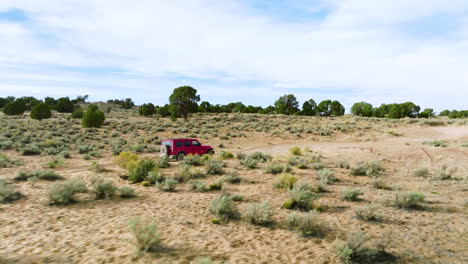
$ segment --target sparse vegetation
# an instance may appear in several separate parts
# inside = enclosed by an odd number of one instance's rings
[[[303,236],[307,237],[312,236],[321,236],[327,231],[324,225],[318,218],[319,213],[315,211],[311,211],[306,213],[292,213],[288,215],[287,220],[288,225],[290,229],[297,232]]]
[[[226,221],[232,219],[237,219],[240,217],[240,213],[235,203],[234,202],[232,197],[224,195],[219,195],[221,196],[216,197],[211,201],[210,206],[210,212],[215,215],[220,219],[224,221]]]
[[[342,199],[345,200],[351,201],[355,201],[359,200],[359,196],[363,194],[361,190],[360,189],[352,188],[350,189],[346,189],[342,191]]]
[[[74,196],[75,194],[80,193],[87,192],[86,184],[82,179],[78,178],[74,178],[65,181],[53,184],[50,189],[48,194],[51,205],[67,205],[75,201]]]
[[[139,254],[156,250],[161,246],[161,238],[157,228],[157,225],[155,221],[144,221],[140,218],[135,218],[130,220],[129,225],[130,230],[134,237],[134,242],[133,242]]]
[[[273,220],[272,219],[273,212],[269,203],[265,201],[258,203],[252,203],[248,205],[245,217],[249,222],[255,225],[266,226],[270,225],[271,224]]]
[[[425,202],[425,197],[422,193],[414,191],[399,191],[395,193],[394,205],[399,208],[406,209],[417,209],[421,208],[421,203]]]
[[[378,207],[372,204],[365,206],[356,208],[354,211],[357,217],[362,220],[367,221],[376,221],[380,219],[381,219],[381,215],[378,212]]]

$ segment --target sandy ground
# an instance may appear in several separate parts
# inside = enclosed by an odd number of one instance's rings
[[[381,160],[386,170],[382,177],[396,189],[422,191],[435,209],[430,211],[401,210],[388,205],[396,192],[389,190],[372,189],[369,177],[350,176],[349,170],[334,168],[340,181],[330,186],[329,191],[318,198],[321,204],[327,205],[329,209],[321,213],[320,218],[330,228],[325,236],[320,238],[304,238],[288,230],[284,225],[289,210],[280,207],[287,198],[287,193],[273,187],[275,176],[263,172],[263,168],[248,170],[242,168],[237,160],[228,160],[228,168],[237,168],[244,181],[240,184],[226,184],[223,191],[243,195],[245,200],[237,204],[243,213],[249,202],[270,201],[275,212],[274,218],[277,224],[270,228],[253,226],[244,220],[235,221],[220,225],[212,224],[208,208],[210,202],[220,191],[201,193],[192,192],[188,183],[179,184],[175,193],[160,192],[157,188],[134,185],[139,196],[132,199],[95,200],[88,193],[79,198],[80,202],[66,207],[48,206],[46,195],[51,183],[39,180],[33,188],[28,182],[15,183],[17,189],[27,197],[14,203],[0,205],[0,263],[190,263],[202,257],[209,257],[214,261],[229,263],[338,263],[333,250],[333,244],[336,238],[344,238],[347,233],[356,230],[366,231],[375,238],[372,243],[389,241],[387,251],[395,257],[389,262],[400,263],[468,263],[468,229],[467,206],[468,148],[460,145],[468,140],[468,126],[430,127],[414,127],[393,128],[400,136],[381,133],[360,137],[343,134],[333,138],[283,140],[255,134],[251,137],[231,139],[225,149],[235,153],[241,151],[248,153],[258,151],[272,153],[278,162],[285,162],[291,146],[308,147],[316,154],[322,154],[326,163],[333,168],[335,160],[344,160],[353,165],[361,161]],[[130,241],[132,237],[128,229],[128,220],[138,216],[157,220],[165,248],[158,252],[137,257]],[[435,169],[445,164],[458,169],[457,175],[465,180],[442,181],[417,178],[411,174],[414,169],[425,167]],[[67,160],[65,166],[58,169],[59,174],[67,178],[79,176],[87,180],[96,173],[90,171],[89,163],[75,154],[73,160]],[[381,205],[382,221],[373,223],[360,220],[355,217],[353,208],[372,203]],[[119,185],[129,185],[126,181],[119,178],[125,172],[111,162],[111,158],[108,154],[97,161],[110,171],[102,174]],[[350,187],[359,187],[364,193],[360,202],[347,202],[340,199],[340,191]],[[314,169],[303,170],[295,169],[296,173],[300,179],[313,183],[317,182]],[[48,157],[22,157],[28,169],[38,168]],[[422,144],[425,140],[445,140],[449,145],[443,149]],[[18,171],[18,167],[1,169],[0,176],[9,179]],[[169,175],[176,170],[174,161],[172,169],[162,170]],[[220,176],[209,176],[208,181],[213,181]],[[5,153],[14,158],[16,154],[10,151]],[[156,154],[145,154],[147,158]]]

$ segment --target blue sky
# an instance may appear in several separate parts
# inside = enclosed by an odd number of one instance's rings
[[[251,0],[175,0],[171,1],[149,0],[132,1],[126,0],[43,0],[39,1],[17,0],[1,0],[0,7],[0,96],[74,96],[88,94],[92,101],[131,97],[139,104],[149,102],[163,105],[174,88],[183,85],[190,85],[197,89],[202,99],[215,103],[239,101],[249,104],[266,106],[272,104],[280,95],[292,93],[302,102],[311,98],[317,101],[328,99],[339,99],[347,109],[355,102],[366,101],[374,104],[413,101],[423,108],[432,107],[439,111],[445,109],[468,109],[468,0],[390,0],[386,1],[364,0],[273,0],[269,1]]]

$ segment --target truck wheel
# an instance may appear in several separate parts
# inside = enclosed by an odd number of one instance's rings
[[[178,153],[176,158],[178,162],[179,161],[182,161],[185,157],[186,156],[185,153],[181,153],[183,152],[179,153]]]

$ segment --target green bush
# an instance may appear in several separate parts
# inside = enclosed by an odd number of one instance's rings
[[[7,115],[22,115],[26,110],[26,104],[22,102],[18,101],[14,101],[7,104],[3,107],[3,112]]]
[[[39,155],[41,154],[41,150],[38,146],[34,145],[29,145],[24,147],[20,150],[22,155],[24,156],[28,156]]]
[[[29,172],[22,170],[21,169],[13,179],[16,181],[27,181],[29,178],[36,177],[41,180],[53,181],[63,179],[63,177],[59,176],[55,171],[51,170],[37,170],[34,172]]]
[[[118,192],[120,197],[123,198],[130,198],[136,196],[135,191],[135,189],[131,187],[127,186],[122,186],[117,189]]]
[[[215,160],[210,160],[205,163],[205,164],[207,167],[207,174],[216,175],[220,175],[224,174],[224,169],[225,165],[224,162]]]
[[[166,156],[167,157],[163,157],[158,160],[158,164],[157,164],[159,168],[166,168],[170,167],[170,158]]]
[[[292,189],[294,185],[297,181],[297,179],[294,175],[287,173],[283,173],[276,178],[275,187],[281,189],[287,190]]]
[[[330,184],[337,181],[337,179],[333,171],[329,169],[321,169],[316,172],[318,180],[323,184]]]
[[[255,152],[250,155],[249,156],[249,157],[258,161],[259,162],[264,163],[272,160],[272,156],[270,154],[259,152]]]
[[[255,225],[266,226],[270,225],[273,221],[272,218],[273,212],[269,203],[265,201],[264,201],[260,203],[251,203],[248,205],[245,217],[249,222]]]
[[[338,168],[340,168],[349,169],[350,167],[349,163],[345,161],[341,161],[343,160],[339,161],[338,161],[335,163]]]
[[[351,201],[355,201],[359,200],[359,196],[363,194],[361,190],[356,188],[352,188],[350,189],[346,189],[342,191],[341,199]]]
[[[113,197],[117,191],[117,187],[114,186],[113,182],[99,178],[97,178],[93,180],[93,184],[92,185],[94,194],[96,195],[96,199],[108,199]]]
[[[148,181],[152,184],[160,183],[167,179],[166,178],[160,171],[150,171],[147,176],[146,179]]]
[[[311,211],[306,213],[292,213],[288,215],[287,219],[288,227],[292,230],[300,234],[305,237],[314,236],[322,236],[326,231],[324,224],[318,220],[318,212],[314,211]]]
[[[74,195],[78,193],[87,192],[86,184],[79,178],[74,178],[64,182],[56,183],[52,185],[50,190],[48,194],[51,204],[56,205],[67,205],[74,202]]]
[[[7,184],[5,180],[0,179],[0,203],[5,203],[14,201],[20,199],[22,196],[19,192],[15,191],[15,190],[11,185]]]
[[[32,107],[31,113],[30,115],[32,119],[42,120],[43,119],[47,119],[51,117],[51,111],[50,107],[47,104],[43,103],[39,103]]]
[[[425,200],[425,196],[421,193],[413,191],[400,191],[395,193],[394,205],[399,208],[406,209],[417,209],[421,208],[421,202],[422,204]]]
[[[209,185],[209,190],[221,190],[224,183],[224,182],[223,178],[220,178],[218,179]]]
[[[98,106],[93,104],[89,106],[87,110],[84,114],[82,119],[82,123],[83,127],[87,128],[92,127],[99,128],[103,125],[105,118],[104,113],[100,110],[99,110]]]
[[[167,192],[173,192],[176,190],[176,186],[178,182],[177,180],[169,178],[166,179],[160,183],[156,183],[156,187],[157,186],[159,190]]]
[[[379,175],[380,173],[384,171],[384,169],[380,164],[379,162],[375,161],[373,162],[362,162],[360,163],[356,166],[351,168],[351,175],[358,176],[370,176],[374,177]]]
[[[79,109],[78,109],[74,111],[73,111],[70,116],[70,117],[75,119],[79,119],[83,118],[84,114],[83,110]]]
[[[230,219],[237,219],[240,217],[240,213],[237,207],[232,198],[232,197],[224,195],[219,195],[221,196],[216,197],[211,201],[209,209],[211,213],[215,215],[222,220],[226,221]]]
[[[242,178],[238,175],[236,171],[232,171],[223,176],[223,181],[226,182],[234,184],[240,183],[242,180]]]
[[[372,179],[371,183],[374,188],[377,189],[392,190],[392,187],[386,183],[386,181],[380,178],[376,178]]]
[[[129,169],[129,181],[133,182],[134,183],[143,181],[147,180],[148,173],[152,171],[157,171],[157,167],[156,163],[152,160],[148,160],[144,159],[146,160],[138,160],[135,167],[133,168],[126,168]]]
[[[265,172],[267,173],[274,174],[278,174],[283,172],[284,170],[284,166],[279,164],[270,164],[265,168]]]
[[[155,250],[160,247],[161,241],[160,235],[157,229],[157,225],[155,221],[150,221],[145,222],[139,218],[135,218],[130,220],[129,225],[130,230],[133,235],[135,240],[134,244],[136,248],[139,253],[145,252],[149,252]]]

